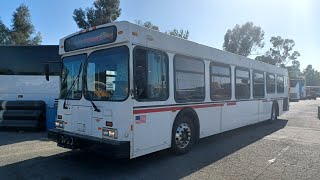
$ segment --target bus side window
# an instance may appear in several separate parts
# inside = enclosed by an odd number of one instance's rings
[[[254,71],[253,74],[253,97],[256,98],[264,98],[265,96],[265,86],[264,73],[262,72],[258,72]]]
[[[149,100],[158,101],[162,101],[168,99],[169,92],[168,83],[168,59],[167,55],[163,52],[158,51],[154,50],[141,48],[137,48],[134,52],[134,72],[135,94],[135,98],[140,101],[151,101]]]
[[[217,63],[212,62],[210,65],[210,78],[211,76],[210,91],[211,98],[213,101],[222,100],[230,100],[231,98],[231,69],[229,65]]]
[[[284,93],[284,76],[277,75],[277,93]]]
[[[175,55],[174,60],[175,85],[175,98],[176,102],[197,102],[204,101],[205,97],[205,65],[203,60],[185,56],[179,55]]]
[[[250,72],[249,70],[244,68],[240,68],[236,67],[235,72],[236,72],[235,75],[236,76],[235,93],[236,99],[250,99]]]
[[[273,74],[267,73],[266,80],[267,93],[270,94],[271,94],[275,93],[275,89],[276,83],[275,78],[275,74]]]

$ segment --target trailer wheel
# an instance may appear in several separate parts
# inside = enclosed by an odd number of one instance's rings
[[[195,141],[195,131],[193,122],[191,118],[187,116],[183,115],[176,119],[173,125],[172,133],[171,150],[174,153],[178,155],[184,154],[191,150],[193,145]]]

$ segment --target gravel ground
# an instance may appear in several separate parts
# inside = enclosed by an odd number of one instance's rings
[[[48,141],[45,133],[21,132],[0,132],[0,179],[59,179],[63,180],[76,179],[188,179],[227,179],[238,179],[320,179],[320,121],[317,117],[317,107],[320,103],[320,100],[306,100],[292,103],[289,112],[280,117],[278,121],[272,124],[264,122],[217,135],[201,140],[190,153],[182,156],[175,156],[166,151],[162,151],[131,160],[113,160],[101,157],[93,152],[85,151],[71,151],[57,147],[55,143]]]

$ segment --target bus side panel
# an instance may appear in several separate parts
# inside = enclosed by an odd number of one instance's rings
[[[0,86],[0,100],[8,100],[12,101],[21,100],[44,100],[49,107],[53,107],[55,99],[59,97],[59,87],[60,81],[58,76],[51,76],[50,81],[46,81],[45,76],[15,75],[0,75],[0,82],[6,86]]]
[[[139,156],[160,150],[171,147],[171,139],[173,119],[172,116],[177,113],[173,113],[170,111],[165,111],[161,112],[143,113],[134,115],[134,136],[133,143],[134,141],[133,153],[133,157]]]
[[[278,100],[279,110],[279,115],[280,117],[283,113],[284,115],[283,106],[284,101],[282,100]]]
[[[220,106],[216,106],[218,107],[203,108],[195,109],[199,119],[200,129],[200,138],[201,138],[215,134],[217,134],[221,132],[221,115],[222,107]]]
[[[260,122],[263,121],[270,119],[271,116],[272,102],[267,100],[261,100],[259,103],[259,120]]]
[[[230,130],[241,127],[247,125],[257,123],[259,120],[259,101],[238,101],[240,102],[230,103],[226,103],[226,104],[222,109],[222,132]]]

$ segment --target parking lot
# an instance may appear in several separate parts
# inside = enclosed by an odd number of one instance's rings
[[[182,156],[175,156],[166,151],[159,152],[131,160],[114,160],[103,158],[97,154],[87,151],[71,151],[57,147],[55,143],[48,141],[45,133],[21,132],[14,131],[8,132],[0,132],[0,179],[126,179],[231,179],[320,179],[320,121],[317,117],[317,107],[320,100],[308,100],[291,103],[290,112],[280,117],[278,121],[272,124],[265,122],[224,133],[201,140],[190,153]]]

